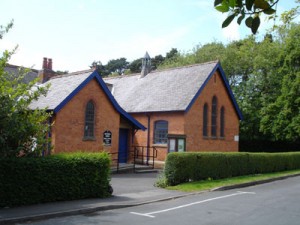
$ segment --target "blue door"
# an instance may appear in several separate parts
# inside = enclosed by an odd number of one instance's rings
[[[127,162],[128,154],[128,129],[119,129],[119,149],[118,153],[119,163],[125,163]]]

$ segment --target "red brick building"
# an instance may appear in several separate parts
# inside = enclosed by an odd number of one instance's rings
[[[145,130],[145,127],[122,109],[111,94],[107,86],[97,72],[92,70],[82,71],[59,76],[55,75],[51,67],[47,67],[47,63],[44,63],[43,70],[41,70],[39,76],[44,83],[40,85],[50,85],[50,88],[46,96],[41,96],[37,101],[32,103],[30,107],[33,109],[46,109],[53,113],[50,123],[54,123],[48,135],[51,137],[52,153],[79,151],[88,151],[93,152],[106,151],[111,153],[115,153],[127,151],[127,146],[129,146],[129,133],[135,133],[138,129]],[[123,141],[126,148],[119,148],[119,141]]]
[[[221,66],[219,62],[211,62],[183,67],[151,72],[147,74],[150,69],[144,69],[151,66],[150,56],[146,54],[143,63],[143,67],[142,74],[137,74],[129,76],[123,76],[105,79],[106,83],[110,84],[113,95],[122,108],[148,129],[145,131],[138,131],[135,136],[134,145],[139,146],[156,147],[158,155],[157,161],[164,161],[168,152],[179,151],[220,151],[225,152],[234,151],[238,151],[239,121],[243,118],[239,109]]]
[[[168,152],[179,151],[221,151],[225,152],[238,151],[239,122],[242,116],[221,66],[219,62],[211,62],[183,67],[151,72],[151,63],[150,58],[147,53],[143,61],[143,73],[102,79],[96,71],[89,70],[55,77],[51,74],[52,68],[44,68],[40,75],[46,83],[51,83],[51,88],[46,97],[42,97],[36,102],[32,104],[32,108],[47,108],[53,112],[52,120],[54,124],[51,132],[53,152],[60,152],[84,150],[89,151],[107,151],[124,156],[119,161],[126,162],[129,156],[129,152],[133,146],[144,146],[147,150],[146,155],[152,153],[148,150],[154,146],[157,151],[157,162],[164,161]],[[111,143],[107,144],[104,136],[111,134]]]

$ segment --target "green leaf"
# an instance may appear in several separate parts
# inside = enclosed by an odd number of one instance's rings
[[[253,19],[251,16],[247,18],[245,22],[246,26],[250,28],[252,28],[252,25]]]
[[[231,14],[233,15],[228,16],[224,21],[222,24],[222,28],[224,28],[228,26],[232,21],[235,17],[235,14]]]
[[[236,0],[229,0],[229,6],[232,8],[234,8],[236,3]]]
[[[261,9],[265,10],[266,9],[270,8],[270,6],[268,2],[264,0],[255,0],[254,3],[255,7]]]
[[[254,0],[246,0],[246,6],[247,10],[251,10],[254,3]]]
[[[275,13],[277,11],[271,8],[269,8],[262,11],[264,12],[264,13],[268,15],[271,15]]]
[[[257,31],[259,26],[260,26],[260,20],[259,16],[255,16],[257,17],[253,18],[252,25],[251,29],[253,34],[256,34]]]
[[[230,11],[229,10],[229,6],[227,4],[223,5],[224,4],[217,6],[216,5],[215,9],[223,13],[226,12]]]
[[[237,19],[237,23],[240,25],[242,21],[245,17],[245,14],[243,14]]]
[[[223,0],[215,0],[214,3],[215,8],[217,5],[221,4]]]

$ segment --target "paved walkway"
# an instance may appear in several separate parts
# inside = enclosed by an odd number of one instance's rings
[[[116,174],[112,175],[111,183],[114,190],[113,197],[104,199],[89,199],[70,201],[50,203],[10,208],[0,209],[0,224],[6,224],[18,222],[24,222],[32,220],[44,219],[54,217],[72,215],[97,211],[133,206],[152,202],[165,200],[183,196],[188,194],[182,192],[174,191],[170,191],[152,186],[158,177],[157,173],[146,173],[138,174],[131,173],[127,174]]]

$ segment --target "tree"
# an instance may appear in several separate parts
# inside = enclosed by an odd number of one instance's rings
[[[265,14],[269,19],[276,18],[276,11],[279,0],[215,0],[214,3],[215,9],[223,13],[228,13],[228,17],[224,20],[222,24],[222,28],[226,27],[237,17],[237,23],[240,25],[245,18],[245,25],[250,28],[253,34],[257,34],[256,33],[260,25],[260,15]],[[284,22],[290,21],[294,18],[297,13],[299,6],[298,6],[283,14],[282,17],[286,19]],[[300,2],[299,0],[295,2]]]
[[[274,101],[263,109],[261,113],[262,115],[260,129],[266,134],[271,134],[278,140],[300,141],[300,65],[300,51],[299,47],[300,43],[300,24],[294,24],[287,30],[287,34],[282,41],[282,47],[283,51],[280,57],[280,61],[282,64],[278,72],[283,79],[278,88],[279,92]]]
[[[1,104],[0,113],[0,157],[13,157],[35,153],[35,155],[39,155],[44,148],[48,143],[46,137],[50,124],[48,124],[49,114],[44,110],[30,110],[29,106],[31,102],[38,99],[41,94],[46,94],[47,88],[41,88],[36,85],[36,80],[31,82],[28,84],[21,82],[25,74],[30,71],[27,69],[20,69],[18,76],[12,75],[6,72],[4,69],[15,50],[10,52],[6,50],[0,58],[0,100]],[[13,21],[4,27],[0,26],[0,41],[13,25]]]
[[[96,69],[99,74],[103,77],[109,75],[109,73],[106,68],[101,62],[102,61],[93,61],[91,65],[90,64],[90,68],[92,68]]]
[[[131,62],[128,66],[129,70],[130,68],[131,73],[139,73],[141,72],[142,62],[142,58],[138,58],[140,59],[137,59]]]
[[[106,66],[105,67],[109,73],[110,74],[116,72],[121,75],[124,71],[128,67],[129,63],[126,58],[123,57],[118,59],[109,60]]]
[[[66,70],[64,71],[57,70],[56,72],[55,70],[55,74],[60,75],[68,74],[70,72]]]
[[[178,48],[173,48],[168,52],[166,54],[166,59],[168,59],[175,58],[178,54],[179,53],[177,49]]]
[[[164,57],[160,54],[161,55],[157,55],[153,58],[151,60],[152,69],[154,70],[158,68],[158,66],[164,62],[165,58],[166,57]]]
[[[159,69],[169,68],[182,66],[194,64],[208,62],[208,61],[221,60],[223,57],[224,52],[225,48],[223,44],[221,43],[220,43],[215,42],[204,45],[198,45],[189,53],[179,53],[176,49],[176,54],[168,54],[167,52],[168,58],[166,57],[164,61],[159,65]],[[171,50],[169,53],[171,52],[175,52]]]

